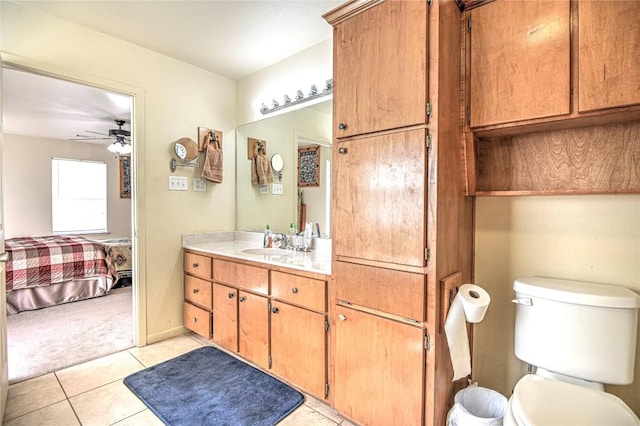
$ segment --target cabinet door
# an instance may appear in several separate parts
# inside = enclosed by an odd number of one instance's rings
[[[324,390],[326,381],[326,346],[325,315],[283,303],[272,302],[271,327],[271,343],[272,371],[301,388],[305,391],[323,400],[325,396]]]
[[[213,286],[213,341],[230,350],[236,352],[238,351],[238,290],[233,288],[214,283]]]
[[[269,323],[268,298],[241,291],[238,294],[239,308],[239,332],[238,336],[239,352],[245,358],[253,363],[266,369],[268,368],[269,347],[268,343]]]
[[[337,305],[335,364],[335,406],[338,410],[359,423],[370,425],[422,425],[424,393],[423,387],[425,358],[423,329],[347,308]]]
[[[521,1],[498,0],[471,10],[471,75],[470,126],[476,127],[522,120],[568,114],[570,110],[570,7],[569,0],[545,0]]]
[[[579,11],[579,103],[579,112],[640,103],[640,1],[579,1],[578,5]]]
[[[334,35],[335,60],[334,65],[335,92],[334,101],[334,133],[338,138],[422,123],[426,121],[427,67],[427,3],[423,1],[387,1],[336,25]]]
[[[334,249],[336,255],[415,266],[423,266],[425,261],[426,221],[425,203],[426,195],[426,130],[414,130],[337,143],[335,147],[334,166],[336,171],[334,183]]]

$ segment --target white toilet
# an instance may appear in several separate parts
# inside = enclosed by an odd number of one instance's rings
[[[640,296],[625,287],[539,277],[527,277],[514,281],[516,310],[515,325],[515,355],[535,368],[535,373],[524,376],[515,386],[504,421],[504,426],[569,425],[640,425],[640,419],[621,399],[604,391],[604,384],[626,385],[633,382]]]

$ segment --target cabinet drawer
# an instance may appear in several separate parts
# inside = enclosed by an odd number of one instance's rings
[[[239,288],[263,294],[268,296],[268,270],[252,266],[217,259],[213,259],[214,281],[224,284]]]
[[[184,298],[189,301],[193,302],[195,304],[210,310],[212,309],[212,283],[189,275],[185,275],[184,280]]]
[[[185,327],[202,336],[208,339],[211,339],[211,313],[208,311],[185,302],[183,304],[183,322]]]
[[[335,275],[336,281],[337,299],[411,319],[419,321],[426,321],[426,275],[392,270],[342,262],[335,262],[336,266]]]
[[[275,271],[271,272],[271,293],[274,298],[293,303],[313,310],[326,312],[326,288],[325,281],[313,279]]]
[[[198,276],[207,279],[211,279],[212,275],[211,273],[212,263],[212,258],[202,255],[186,252],[185,251],[184,258],[184,272]]]

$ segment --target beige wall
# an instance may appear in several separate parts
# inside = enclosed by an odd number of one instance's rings
[[[3,165],[2,170],[4,186],[4,210],[5,238],[25,236],[34,236],[51,235],[51,161],[52,157],[98,161],[104,162],[107,166],[107,224],[109,233],[108,237],[131,237],[131,199],[120,198],[119,176],[119,159],[102,145],[59,140],[37,138],[5,134],[3,145]],[[107,237],[103,234],[95,237]]]
[[[316,84],[319,91],[323,89],[326,80],[333,78],[333,54],[332,39],[328,39],[284,60],[243,79],[237,81],[237,124],[241,125],[265,118],[259,111],[260,106],[263,101],[270,107],[272,98],[276,98],[281,103],[285,93],[294,99],[296,91],[300,88],[305,94],[310,90],[311,84]],[[321,102],[327,98],[320,98]],[[312,101],[302,105],[309,105]],[[291,111],[290,108],[283,111]]]
[[[507,396],[511,395],[513,386],[526,371],[526,365],[513,356],[513,333],[514,315],[512,283],[516,278],[529,275],[537,275],[614,284],[628,287],[640,293],[640,195],[576,195],[568,196],[494,197],[478,197],[476,207],[475,281],[490,293],[492,302],[484,321],[475,326],[473,379],[483,386],[495,389]],[[640,415],[640,347],[636,362],[634,383],[629,386],[607,386],[608,390],[620,396],[636,413]]]
[[[2,12],[1,36],[3,57],[18,63],[76,79],[115,88],[128,87],[137,94],[134,106],[134,119],[138,125],[135,136],[133,165],[136,177],[134,189],[136,200],[138,243],[141,279],[142,299],[146,299],[146,312],[142,311],[143,333],[142,339],[151,342],[182,332],[182,266],[181,233],[234,229],[235,220],[235,178],[234,173],[235,141],[235,83],[231,80],[153,52],[11,2],[1,2]],[[188,192],[168,191],[169,162],[172,157],[172,142],[181,137],[196,138],[198,125],[223,131],[224,180],[222,184],[208,184],[206,192]],[[199,169],[179,168],[175,175],[191,178],[198,175]]]

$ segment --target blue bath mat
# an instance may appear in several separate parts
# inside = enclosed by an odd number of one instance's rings
[[[274,425],[289,414],[303,402],[303,395],[291,387],[261,371],[213,347],[205,346],[170,360],[130,375],[124,379],[125,385],[157,415],[165,424],[173,426],[184,425],[245,425],[260,426]]]

